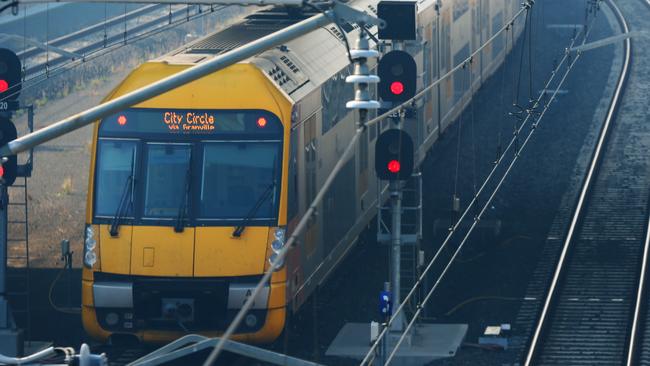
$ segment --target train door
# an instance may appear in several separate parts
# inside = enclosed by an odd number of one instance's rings
[[[192,148],[191,144],[171,143],[152,143],[145,143],[145,167],[142,187],[144,200],[143,205],[143,225],[134,226],[132,237],[131,272],[135,275],[172,276],[193,276],[194,242],[194,228],[185,226],[189,211],[192,176],[191,172]]]

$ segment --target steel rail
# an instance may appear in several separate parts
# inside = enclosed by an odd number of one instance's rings
[[[648,259],[650,255],[650,215],[649,215],[646,227],[646,236],[644,244],[644,249],[638,289],[637,294],[637,299],[634,312],[632,327],[629,338],[630,340],[626,366],[634,366],[637,339],[639,330],[638,324],[639,318],[643,305],[642,297],[645,290],[646,273],[648,265]],[[621,21],[625,22],[625,18],[619,8],[614,3],[614,7],[618,14]],[[644,0],[645,4],[650,7],[650,0]],[[627,25],[624,23],[626,28],[627,30]]]
[[[152,32],[158,29],[163,29],[171,24],[165,22],[169,18],[169,14],[164,14],[126,30],[131,37],[124,38],[124,33],[119,33],[113,34],[104,39],[96,41],[73,51],[81,56],[80,58],[92,57],[96,53],[123,43],[125,41],[129,42],[136,38],[140,35],[148,32]],[[28,75],[39,73],[45,70],[54,70],[65,66],[65,62],[71,58],[60,56],[50,59],[50,60],[27,68],[26,73]],[[173,17],[187,13],[187,8],[177,9],[171,13]],[[222,6],[214,9],[216,11],[222,10],[226,6]],[[187,22],[184,16],[178,23]],[[203,14],[197,12],[191,16]],[[38,76],[34,75],[32,79]]]
[[[389,320],[386,327],[382,331],[367,353],[360,365],[363,365],[369,361],[381,340],[387,332],[395,317],[395,314],[399,314],[403,309],[408,299],[410,299],[423,281],[428,272],[444,249],[466,216],[477,201],[498,168],[502,162],[504,157],[514,144],[519,133],[524,128],[531,117],[531,113],[527,115],[523,122],[518,126],[514,136],[499,157],[494,166],[460,217],[452,227],[449,233],[440,247],[405,298]],[[532,111],[539,106],[539,103],[557,74],[559,70],[567,60],[570,53],[566,52],[563,57],[556,66],[542,91],[531,109]],[[571,41],[570,47],[572,47],[579,35],[578,33]],[[384,118],[392,113],[390,112],[376,118]],[[395,112],[406,105],[400,105],[394,109]],[[409,104],[408,100],[405,104]],[[448,76],[446,74],[443,78]],[[588,33],[584,36],[587,37]]]
[[[548,315],[551,302],[552,302],[567,255],[578,222],[582,214],[586,197],[591,190],[594,175],[599,162],[601,160],[603,147],[606,139],[609,133],[611,122],[617,109],[628,74],[631,55],[631,43],[629,38],[625,40],[625,60],[621,74],[604,124],[602,128],[596,148],[593,154],[590,166],[573,216],[553,278],[536,328],[531,343],[524,365],[529,366],[532,364],[540,339],[541,333]],[[626,21],[623,17],[621,20],[625,32],[629,32]],[[607,4],[617,9],[616,5],[608,0]]]
[[[228,6],[222,6],[220,7],[212,7],[202,12],[191,14],[189,18],[185,17],[180,20],[176,20],[161,27],[150,29],[145,32],[141,32],[127,39],[128,43],[118,42],[107,45],[107,47],[98,49],[90,53],[85,55],[85,57],[76,59],[58,66],[52,69],[49,69],[47,73],[39,73],[24,81],[22,87],[21,91],[31,89],[43,82],[53,77],[61,74],[89,61],[105,55],[126,45],[137,42],[170,30],[187,23],[208,15],[214,15],[219,11],[224,9]],[[10,97],[13,94],[9,94],[5,99]],[[13,90],[11,86],[9,90]]]
[[[98,23],[79,30],[69,34],[64,35],[48,42],[48,45],[53,46],[61,46],[97,32],[102,31],[107,27],[111,27],[114,25],[130,20],[139,16],[146,15],[154,11],[165,8],[165,5],[161,5],[151,4],[131,11],[126,14],[122,14],[109,19],[104,22]],[[22,51],[18,52],[17,56],[22,59],[36,55],[44,52],[43,50],[37,47],[32,47]]]
[[[418,305],[417,310],[413,317],[401,335],[389,356],[384,365],[389,365],[392,360],[395,356],[400,346],[417,319],[422,310],[437,288],[446,273],[453,263],[455,259],[462,249],[478,223],[517,161],[521,154],[515,154],[511,162],[496,186],[476,217],[452,257],[435,283],[429,291],[421,304]],[[548,109],[554,100],[573,67],[580,58],[580,53],[571,61],[557,87],[554,91],[539,117],[536,118],[535,127],[540,122],[545,115]],[[531,128],[519,151],[522,151],[528,143],[536,130],[536,128]]]

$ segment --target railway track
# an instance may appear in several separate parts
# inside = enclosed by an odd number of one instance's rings
[[[648,211],[650,187],[650,162],[648,158],[650,131],[644,113],[638,113],[646,109],[647,97],[644,86],[650,76],[650,65],[646,65],[648,46],[633,47],[629,39],[625,44],[625,60],[607,116],[602,128],[558,262],[525,360],[525,365],[593,365],[650,364],[650,315],[646,310],[645,273],[650,242],[648,234]],[[615,3],[609,2],[625,32],[643,29],[645,25],[638,13],[650,13],[647,0],[628,0]],[[624,16],[620,5],[628,8]],[[636,13],[628,19],[629,12]],[[635,6],[644,8],[632,10]],[[622,98],[624,87],[626,96]]]

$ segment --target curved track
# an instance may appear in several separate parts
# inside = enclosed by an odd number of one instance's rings
[[[646,65],[647,47],[632,48],[632,42],[628,39],[625,43],[625,60],[607,116],[602,128],[543,308],[526,359],[525,365],[606,365],[637,364],[631,360],[639,354],[636,346],[647,328],[642,322],[648,317],[643,312],[646,297],[643,292],[649,241],[647,232],[650,178],[650,161],[647,157],[650,133],[644,113],[647,103],[647,95],[644,91],[650,71],[650,65]],[[628,0],[607,3],[614,11],[624,31],[643,30],[646,26],[639,14],[650,14],[650,9],[644,6],[647,0]],[[637,13],[628,18],[630,11]]]

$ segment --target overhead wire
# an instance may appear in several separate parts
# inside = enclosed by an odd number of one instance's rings
[[[205,366],[212,365],[222,351],[226,342],[230,339],[248,311],[264,285],[271,277],[278,265],[282,263],[287,254],[294,246],[313,215],[338,174],[342,170],[345,163],[352,153],[365,129],[381,121],[406,107],[426,94],[431,89],[463,67],[463,64],[480,52],[491,43],[506,29],[504,25],[490,38],[467,58],[430,85],[405,102],[370,120],[358,127],[343,153],[326,179],[318,193],[298,223],[285,245],[279,252],[255,287],[215,346],[204,363]],[[518,12],[513,15],[512,20],[517,19],[528,7],[532,6],[532,0],[527,0]],[[403,308],[405,302],[401,303],[399,309]],[[372,349],[373,353],[376,346],[376,342]]]
[[[456,250],[452,257],[434,285],[428,293],[421,304],[418,304],[418,310],[403,332],[386,362],[385,365],[390,364],[405,337],[426,304],[461,250],[487,208],[493,199],[507,177],[520,156],[519,154],[514,154],[512,160],[500,180],[483,207],[479,215],[477,216]],[[571,59],[561,79],[558,83],[549,100],[543,107],[542,111],[536,119],[533,126],[537,126],[544,116],[575,65],[582,54],[578,52],[575,58]],[[561,66],[565,60],[569,60],[569,53],[567,50],[563,59],[551,73],[551,80],[558,73]],[[537,128],[531,128],[522,145],[522,149],[527,145]],[[582,44],[585,44],[591,31],[591,27],[586,27],[588,28],[584,33]],[[573,46],[578,37],[573,37],[569,49]],[[526,120],[535,114],[529,110]],[[540,97],[535,102],[535,107],[539,105]],[[542,92],[547,89],[549,82],[546,86]]]
[[[361,363],[362,366],[367,363],[370,355],[376,348],[389,329],[390,325],[402,310],[404,306],[413,295],[416,290],[422,283],[426,275],[445,248],[473,205],[477,202],[477,198],[473,198],[472,200],[456,223],[455,223],[445,239],[412,288],[400,305],[394,312],[386,327],[381,332],[364,359]],[[550,76],[541,92],[530,110],[533,110],[541,104],[542,97],[553,81],[564,63],[568,61],[571,65],[571,58],[569,52],[565,52],[561,60],[555,64]],[[507,152],[514,146],[517,136],[513,136],[503,153],[483,182],[477,193],[477,197],[481,195],[502,161]],[[524,128],[531,117],[534,117],[533,113],[529,113],[523,120],[517,130],[518,131]],[[569,48],[573,46],[578,37],[572,37]],[[586,31],[583,42],[586,42],[589,32]],[[550,104],[550,102],[544,105],[545,111]],[[538,122],[535,122],[532,127],[536,126]]]
[[[0,101],[6,100],[16,94],[33,88],[55,76],[62,74],[90,61],[100,57],[125,46],[156,35],[165,31],[171,30],[180,25],[188,22],[184,17],[171,23],[150,30],[146,32],[134,35],[127,39],[127,44],[121,41],[106,45],[104,47],[83,55],[82,57],[53,68],[46,67],[46,71],[30,78],[26,78],[26,69],[23,63],[23,84],[20,90],[17,85],[10,86],[4,97]],[[196,13],[192,15],[190,21],[192,21],[229,7],[229,5],[219,6],[208,12]],[[29,85],[24,84],[29,81]]]
[[[382,120],[405,107],[421,97],[429,90],[461,68],[466,60],[451,70],[437,81],[432,84],[418,93],[412,98],[385,113],[370,120],[356,130],[343,154],[339,159],[327,178],[323,185],[289,238],[287,242],[277,255],[275,259],[271,264],[269,269],[258,283],[244,304],[218,342],[206,360],[204,365],[211,365],[222,351],[226,341],[230,338],[252,305],[253,301],[261,290],[262,286],[269,280],[275,269],[284,259],[297,240],[297,236],[301,234],[322,200],[336,176],[343,167],[345,162],[351,155],[361,135],[366,128]],[[505,27],[503,27],[489,39],[470,56],[471,57],[481,51],[497,37],[503,31]],[[527,6],[523,6],[513,17],[514,20],[522,14]]]
[[[404,330],[390,354],[384,365],[389,365],[410,330],[417,319],[419,314],[431,297],[431,296],[441,282],[447,272],[462,249],[491,202],[507,177],[520,156],[520,154],[515,154],[507,169],[483,207],[459,245],[454,253],[452,257],[435,283],[424,298],[422,303],[418,305],[418,309]],[[571,62],[558,85],[551,96],[550,101],[552,102],[556,96],[571,70],[579,58],[579,53]],[[521,147],[522,150],[529,142],[536,129],[532,128],[529,132]],[[541,115],[537,118],[536,123],[541,120],[550,106],[551,102],[545,105]]]

